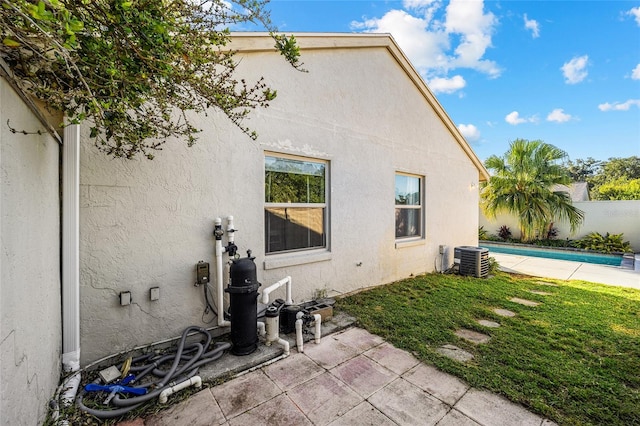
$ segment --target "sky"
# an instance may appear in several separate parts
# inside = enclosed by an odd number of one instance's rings
[[[640,156],[640,1],[604,0],[561,1],[479,0],[271,0],[268,6],[273,24],[283,33],[310,32],[374,32],[390,33],[418,71],[480,159],[484,160],[492,155],[503,155],[515,139],[541,140],[563,149],[571,160],[593,158],[603,160],[613,157]]]

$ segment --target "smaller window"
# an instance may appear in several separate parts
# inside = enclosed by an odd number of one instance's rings
[[[422,178],[418,176],[397,173],[395,177],[395,234],[397,239],[412,238],[423,236],[423,213]]]

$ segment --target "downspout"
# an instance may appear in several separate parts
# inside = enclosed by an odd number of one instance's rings
[[[79,269],[79,187],[80,129],[80,125],[70,124],[64,128],[64,142],[62,146],[62,286],[62,363],[63,371],[67,373],[79,372],[67,379],[63,393],[63,402],[68,405],[74,401],[78,386],[80,382],[80,352]]]

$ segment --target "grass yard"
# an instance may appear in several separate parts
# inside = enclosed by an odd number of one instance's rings
[[[463,379],[472,386],[491,390],[561,424],[626,425],[640,425],[640,291],[577,281],[562,281],[514,276],[501,273],[496,276],[486,279],[436,274],[423,275],[356,294],[338,301],[337,307],[356,317],[359,325],[380,336],[396,346],[412,352],[419,358]],[[467,363],[454,361],[437,353],[436,349],[443,344],[453,344],[474,354],[475,358]],[[475,345],[457,337],[454,333],[460,327],[491,335],[491,339],[487,344]],[[529,307],[509,301],[513,297],[539,302],[539,306]],[[501,323],[500,328],[488,328],[476,323],[480,318]],[[493,312],[494,308],[506,309],[516,313],[515,317],[502,317]],[[548,295],[533,294],[531,290],[552,293]]]

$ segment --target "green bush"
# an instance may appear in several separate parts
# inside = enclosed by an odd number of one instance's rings
[[[623,241],[623,233],[610,235],[612,234],[607,233],[604,236],[597,232],[593,232],[574,242],[575,247],[579,248],[607,253],[616,252],[632,252],[632,249],[628,241]]]
[[[479,240],[487,240],[489,237],[488,231],[485,230],[483,226],[480,226],[478,230],[478,236]]]

